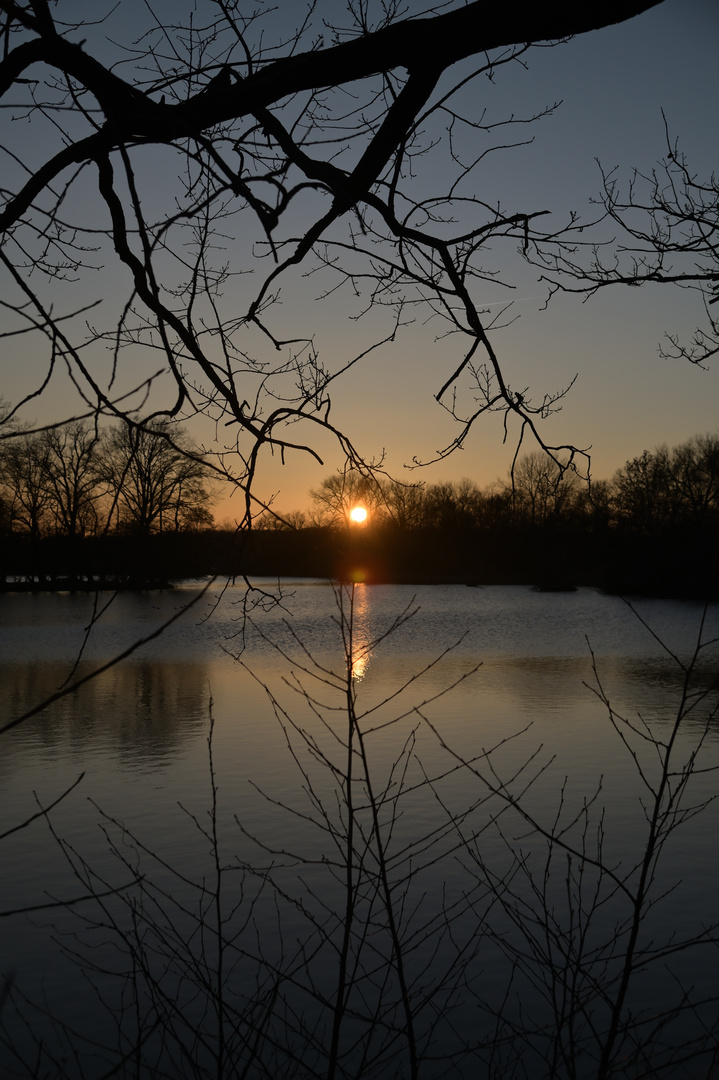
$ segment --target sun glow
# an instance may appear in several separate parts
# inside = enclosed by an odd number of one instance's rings
[[[367,519],[368,513],[365,507],[361,506],[356,506],[351,509],[349,516],[351,521],[358,524],[364,523]]]

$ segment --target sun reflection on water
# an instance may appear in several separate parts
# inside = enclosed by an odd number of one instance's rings
[[[365,677],[372,655],[370,627],[370,607],[369,590],[366,584],[362,583],[353,585],[351,664],[351,675],[353,680],[359,681]]]

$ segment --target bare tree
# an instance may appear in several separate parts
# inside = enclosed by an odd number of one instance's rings
[[[676,334],[667,333],[661,355],[701,364],[719,352],[719,318],[714,307],[719,301],[719,177],[713,173],[703,180],[693,171],[676,139],[672,138],[665,120],[666,153],[650,171],[635,170],[625,183],[618,169],[601,170],[601,191],[597,201],[602,208],[601,220],[619,227],[619,242],[598,243],[579,241],[572,249],[565,246],[543,253],[543,263],[559,273],[551,276],[552,289],[591,294],[609,285],[673,284],[700,292],[707,319],[706,325],[697,329],[690,343],[683,343]]]
[[[40,441],[46,452],[46,474],[45,481],[48,497],[49,511],[53,517],[56,531],[70,537],[81,536],[95,532],[98,524],[98,503],[107,492],[99,473],[99,458],[98,451],[100,436],[98,430],[79,421],[59,428],[50,428],[40,434]]]
[[[425,512],[426,508],[425,486],[421,483],[407,484],[396,481],[392,481],[384,486],[384,491],[387,513],[389,520],[400,528],[407,529],[420,528],[426,524]]]
[[[87,410],[144,419],[153,414],[202,414],[225,427],[215,466],[244,488],[249,522],[252,482],[266,454],[316,454],[313,434],[319,426],[335,435],[351,466],[362,466],[360,455],[331,419],[331,393],[339,376],[370,351],[396,336],[416,303],[457,343],[447,369],[438,376],[437,400],[458,420],[458,434],[439,456],[461,446],[476,418],[498,409],[546,446],[538,425],[554,408],[558,397],[509,387],[475,292],[496,274],[485,265],[490,248],[552,246],[560,235],[535,232],[544,209],[497,207],[477,199],[474,177],[485,154],[508,144],[506,119],[489,122],[468,105],[467,86],[524,56],[532,47],[623,21],[653,6],[656,0],[633,0],[590,6],[495,8],[476,2],[405,9],[396,3],[293,7],[277,19],[271,11],[211,0],[166,18],[150,6],[134,8],[131,21],[114,7],[84,23],[69,23],[45,0],[2,0],[0,92],[11,107],[2,116],[23,118],[4,130],[0,261],[9,335],[24,337],[46,364],[34,397],[62,367],[68,370]],[[320,356],[312,328],[283,314],[279,290],[301,290],[307,271],[318,271],[322,296],[348,291],[351,316],[374,314],[365,345],[330,368]],[[415,167],[420,156],[428,167],[441,163],[441,191],[428,192]],[[452,390],[466,375],[473,384],[466,408]],[[549,448],[572,459],[575,448]],[[78,303],[78,282],[88,298]]]
[[[269,513],[257,519],[255,523],[255,528],[260,529],[274,531],[298,530],[306,528],[310,525],[308,515],[303,511],[290,511],[288,512],[283,512],[281,516],[273,513]]]
[[[670,450],[667,446],[661,446],[652,451],[645,451],[618,470],[613,480],[615,507],[620,520],[645,533],[660,532],[668,526],[689,523],[693,526],[706,525],[715,522],[719,508],[719,440],[716,435],[699,435]]]
[[[448,482],[431,485],[427,490],[425,500],[425,523],[433,527],[450,529],[477,526],[481,522],[483,503],[482,494],[475,484],[466,477],[457,482]]]
[[[183,432],[165,421],[155,420],[143,428],[125,424],[111,430],[105,441],[102,474],[111,489],[120,527],[143,534],[160,531],[171,531],[209,525],[213,521],[208,509],[210,498],[207,468]]]
[[[38,539],[46,527],[50,513],[51,495],[48,485],[48,448],[37,434],[23,433],[8,441],[3,448],[2,461],[3,482],[6,494],[5,498],[12,530],[26,533],[34,540]]]
[[[344,470],[325,478],[318,487],[310,492],[311,498],[316,507],[314,518],[320,525],[348,525],[350,521],[350,513],[355,506],[363,507],[371,518],[383,513],[384,495],[382,487],[379,482],[361,472],[353,470]]]
[[[716,521],[719,514],[719,438],[716,434],[696,435],[674,449],[671,456],[671,462],[674,481],[681,508],[682,515],[697,524]]]
[[[532,523],[542,523],[558,518],[568,510],[577,493],[579,485],[577,474],[569,468],[566,462],[554,460],[541,452],[536,451],[519,458],[512,471],[508,488],[511,492],[515,508],[522,516],[527,516]]]

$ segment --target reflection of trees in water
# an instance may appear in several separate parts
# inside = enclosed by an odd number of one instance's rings
[[[83,685],[76,693],[54,704],[8,738],[4,758],[7,763],[15,753],[26,752],[29,745],[37,752],[60,749],[65,753],[81,752],[91,747],[116,754],[120,762],[136,763],[140,759],[150,759],[155,768],[163,764],[162,758],[177,754],[187,741],[201,735],[206,728],[210,692],[207,664],[195,662],[171,663],[164,661],[147,661],[137,663],[125,662]],[[0,665],[0,690],[7,715],[17,715],[56,691],[67,674],[66,665],[54,663]]]
[[[590,689],[594,682],[590,654],[588,650],[586,657],[566,656],[514,656],[483,660],[478,682],[485,701],[501,700],[508,709],[517,706],[522,712],[534,717],[572,711],[583,712],[595,703]],[[662,707],[673,707],[681,682],[676,666],[669,657],[628,656],[616,655],[599,655],[597,659],[607,691],[624,701],[631,700],[641,702],[643,710],[654,710],[660,719]],[[697,664],[695,682],[698,691],[711,691],[716,683],[716,669],[711,664]],[[455,675],[462,669],[459,662],[450,660],[444,669]],[[686,725],[693,720],[688,715]]]

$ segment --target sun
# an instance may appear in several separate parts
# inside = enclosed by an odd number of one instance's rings
[[[361,506],[356,506],[351,509],[349,516],[351,521],[358,524],[365,522],[368,516],[368,513],[365,507]]]

